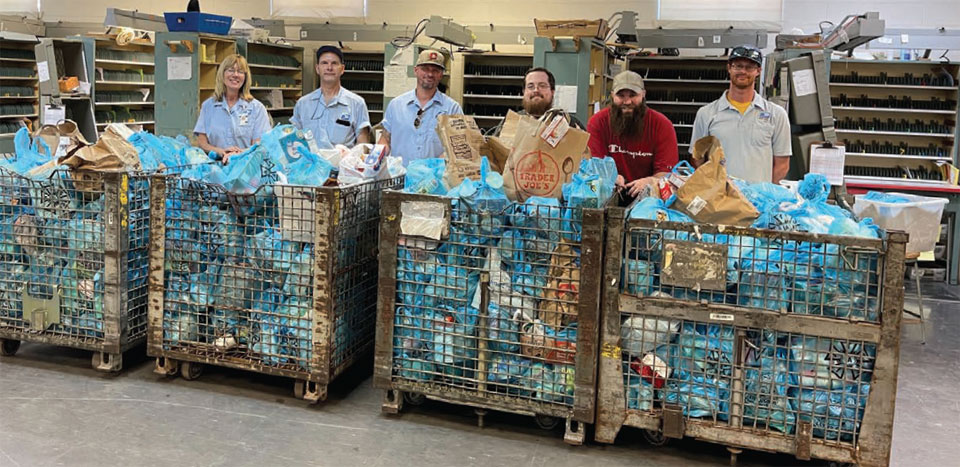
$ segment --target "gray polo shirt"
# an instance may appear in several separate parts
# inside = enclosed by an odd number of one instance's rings
[[[726,90],[719,99],[700,108],[697,113],[692,133],[690,152],[693,148],[693,143],[702,137],[711,135],[718,138],[724,150],[728,175],[752,182],[771,182],[773,173],[773,156],[792,156],[792,151],[789,119],[785,109],[763,98],[756,92],[752,104],[743,115],[729,103]]]

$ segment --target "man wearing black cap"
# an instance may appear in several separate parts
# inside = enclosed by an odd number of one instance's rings
[[[340,49],[334,46],[324,45],[317,50],[316,72],[320,79],[320,87],[299,99],[295,106],[293,115],[290,122],[301,130],[310,131],[320,146],[343,144],[349,147],[359,143],[371,143],[370,122],[366,102],[355,93],[341,87],[340,80],[344,72],[343,55]]]
[[[787,173],[792,152],[789,120],[785,109],[765,99],[755,91],[755,84],[761,72],[762,54],[758,49],[747,46],[740,46],[733,49],[728,60],[727,69],[730,75],[730,86],[719,99],[698,109],[689,149],[699,138],[710,135],[715,136],[719,139],[726,157],[726,168],[729,175],[751,182],[769,182],[778,183]]]

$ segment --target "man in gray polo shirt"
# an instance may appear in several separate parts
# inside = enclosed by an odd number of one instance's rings
[[[765,99],[754,90],[755,83],[761,73],[762,55],[758,49],[741,45],[732,50],[727,66],[731,81],[728,90],[717,100],[700,108],[697,113],[692,134],[690,149],[699,138],[710,135],[719,138],[726,157],[726,166],[728,175],[752,182],[769,182],[778,183],[788,172],[792,151],[788,113],[781,107]]]

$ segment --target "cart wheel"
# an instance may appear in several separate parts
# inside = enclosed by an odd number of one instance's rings
[[[5,356],[14,356],[17,352],[20,346],[21,342],[18,340],[0,339],[0,355]]]
[[[643,438],[650,444],[654,446],[663,446],[669,443],[669,438],[663,435],[662,431],[646,429],[642,431]]]
[[[539,415],[535,415],[535,421],[538,427],[544,430],[552,430],[558,426],[560,422],[559,418],[551,416],[538,414]]]
[[[403,396],[404,402],[412,406],[421,406],[425,402],[426,398],[422,393],[403,392]]]
[[[183,379],[188,380],[194,380],[198,378],[202,375],[203,371],[203,364],[195,362],[185,362],[187,361],[181,363],[180,368],[180,372]]]

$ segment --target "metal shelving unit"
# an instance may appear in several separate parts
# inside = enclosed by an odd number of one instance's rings
[[[238,39],[237,46],[240,54],[246,57],[252,73],[251,90],[254,96],[265,105],[275,123],[289,123],[295,104],[303,94],[303,47],[287,45],[253,42]]]
[[[681,158],[688,154],[693,125],[698,108],[720,97],[730,84],[726,68],[727,57],[627,56],[627,68],[643,76],[647,94],[647,105],[665,115],[674,124]]]
[[[616,57],[601,40],[584,38],[566,39],[553,39],[546,37],[536,37],[534,43],[534,57],[533,66],[548,68],[555,76],[557,85],[577,86],[576,118],[584,123],[608,101],[613,78],[616,71]]]
[[[44,121],[47,117],[46,106],[63,109],[64,118],[73,120],[86,140],[92,143],[98,140],[98,136],[92,96],[95,91],[94,44],[92,40],[76,37],[67,39],[42,39],[34,48],[38,69],[47,68],[46,76],[38,71],[38,85],[40,92],[40,100],[38,108],[39,124],[56,124],[56,121]],[[73,90],[68,93],[61,91],[58,80],[74,76],[80,83],[89,83],[89,92],[83,91],[84,84],[77,90]]]
[[[116,35],[87,35],[83,40],[91,44],[94,50],[94,80],[92,88],[96,123],[98,132],[110,123],[122,123],[132,126],[138,126],[147,131],[155,131],[154,101],[156,81],[154,53],[155,49],[153,41],[141,39],[122,44],[117,42]]]
[[[914,61],[833,59],[830,66],[830,91],[838,138],[845,144],[847,156],[846,178],[847,184],[884,183],[898,185],[945,186],[938,164],[957,161],[958,79],[960,64]]]
[[[382,120],[384,107],[383,78],[384,54],[383,50],[375,51],[343,50],[345,71],[341,79],[341,86],[359,95],[366,102],[371,124],[375,125]]]
[[[0,153],[14,152],[13,136],[20,126],[26,125],[31,129],[37,128],[39,107],[38,84],[34,51],[35,41],[18,40],[6,38],[0,35]]]
[[[480,128],[486,130],[496,126],[503,120],[510,109],[516,111],[522,108],[523,83],[525,71],[533,66],[533,54],[516,53],[483,52],[481,53],[462,53],[455,62],[459,61],[462,68],[462,86],[452,86],[460,93],[450,96],[461,102],[465,114],[472,115]],[[460,67],[455,64],[457,72],[461,71]]]
[[[224,58],[231,54],[237,53],[237,44],[234,39],[223,36],[185,32],[159,32],[156,36],[156,43],[166,45],[155,49],[156,75],[164,78],[168,77],[168,59],[189,60],[190,72],[188,79],[161,79],[156,82],[156,93],[165,97],[156,101],[155,108],[156,133],[165,136],[192,135],[194,126],[198,116],[200,107],[205,100],[213,95],[219,65]]]

